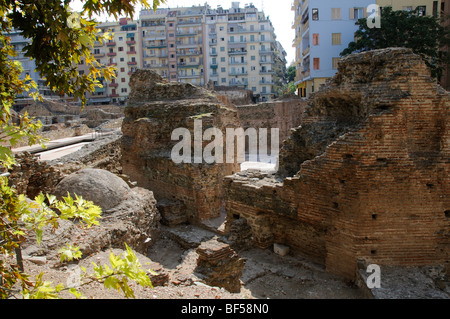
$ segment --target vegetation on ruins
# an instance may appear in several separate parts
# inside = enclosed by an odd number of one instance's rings
[[[25,56],[35,60],[37,70],[45,80],[45,84],[55,92],[70,95],[85,104],[85,91],[92,92],[101,85],[97,78],[103,77],[109,80],[115,76],[114,68],[100,65],[93,56],[91,48],[95,41],[103,42],[110,38],[109,33],[98,35],[94,16],[106,13],[116,18],[121,15],[133,16],[136,5],[141,4],[146,8],[156,8],[166,0],[153,0],[151,5],[147,0],[89,0],[85,1],[81,12],[73,12],[70,7],[71,0],[44,0],[40,1],[4,0],[0,2],[0,123],[1,127],[0,140],[0,163],[4,172],[16,162],[10,149],[23,139],[28,141],[29,145],[43,142],[37,132],[42,125],[28,116],[16,114],[11,109],[17,95],[27,92],[35,99],[41,99],[37,91],[37,84],[28,76],[21,80],[22,68],[20,62],[11,59],[15,54],[10,35],[14,31],[19,31],[23,36],[31,41],[24,49]],[[28,276],[23,266],[20,247],[25,238],[35,237],[38,244],[42,238],[44,229],[56,230],[61,220],[78,220],[80,227],[89,227],[98,225],[102,210],[92,203],[76,196],[68,196],[58,201],[55,196],[41,194],[31,201],[8,185],[7,176],[0,176],[0,251],[4,258],[0,260],[0,298],[15,298],[20,292],[24,298],[57,298],[61,290],[69,290],[78,298],[83,297],[76,289],[59,285],[55,287],[43,280],[43,273],[33,279]],[[86,284],[91,281],[103,282],[105,287],[122,291],[126,297],[134,297],[133,292],[128,284],[128,280],[133,280],[144,286],[151,286],[150,279],[142,269],[133,251],[127,246],[123,256],[110,255],[111,267],[94,265],[94,274],[88,275],[85,269],[82,278]],[[78,247],[69,245],[59,250],[62,262],[80,258],[81,254]],[[83,59],[89,68],[87,74],[79,74],[77,64]]]
[[[359,27],[355,34],[355,41],[349,43],[348,47],[341,53],[341,57],[355,52],[361,52],[392,47],[404,47],[412,49],[414,53],[419,54],[431,70],[432,76],[439,79],[443,71],[443,66],[450,62],[450,55],[444,49],[445,46],[450,44],[450,32],[449,28],[441,26],[439,18],[430,16],[421,16],[418,10],[409,11],[401,10],[395,11],[390,7],[385,7],[381,9],[381,28],[371,27],[367,22],[366,18],[359,19],[355,24]]]

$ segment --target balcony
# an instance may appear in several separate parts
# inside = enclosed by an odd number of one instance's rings
[[[147,45],[147,49],[151,49],[166,48],[168,46],[167,42],[163,42],[159,43],[150,43]]]
[[[177,55],[182,56],[186,56],[199,55],[203,54],[198,50],[195,50],[191,51],[177,51]]]
[[[193,73],[195,74],[180,74],[177,76],[181,79],[195,78],[199,78],[199,77],[203,76],[203,73],[197,73],[199,74]]]
[[[272,54],[275,52],[271,50],[260,50],[259,53],[263,55],[268,54]]]
[[[127,62],[127,65],[137,65],[137,62],[135,61],[131,61]]]
[[[202,45],[202,42],[198,41],[196,41],[194,42],[187,43],[177,42],[176,44],[178,48],[182,48],[197,47],[200,45]]]
[[[213,63],[211,64],[210,65],[211,69],[217,69],[218,68],[218,64],[217,63]]]
[[[230,60],[229,65],[246,65],[247,63],[247,61],[231,61]]]
[[[132,45],[136,44],[136,41],[132,40],[133,41],[126,41],[127,46],[128,45]]]
[[[109,96],[114,97],[119,97],[119,94],[115,93],[113,93]]]
[[[127,54],[137,54],[137,52],[135,51],[127,51]]]
[[[274,71],[270,70],[260,70],[260,74],[274,74]]]
[[[202,34],[202,32],[201,30],[193,31],[187,31],[179,30],[176,32],[176,36],[178,37],[191,36],[196,36],[200,34]]]
[[[228,54],[233,55],[245,55],[247,54],[247,50],[240,51],[236,51],[230,50],[232,51],[228,51]]]
[[[245,39],[241,40],[232,40],[234,41],[229,40],[228,43],[229,44],[246,44],[247,42],[247,40]]]
[[[150,69],[157,68],[168,68],[169,64],[165,63],[167,64],[146,64],[145,63],[144,68]]]
[[[94,93],[104,93],[106,92],[106,88],[105,87],[101,87],[100,89],[100,87],[96,87],[94,91]]]
[[[229,84],[229,86],[247,86],[248,84],[248,82],[246,81],[236,81],[234,82],[230,81]]]
[[[96,58],[101,58],[105,56],[105,53],[95,53],[92,55]]]
[[[179,25],[200,25],[202,24],[202,20],[178,20],[177,23]]]
[[[113,62],[108,64],[106,65],[108,66],[117,66],[117,63]]]
[[[107,42],[106,45],[107,46],[109,47],[116,46],[116,42],[110,41],[112,42]]]
[[[111,83],[109,84],[108,85],[108,86],[114,88],[118,87],[119,84],[117,83]]]
[[[115,56],[118,54],[114,52],[110,52],[106,54],[108,55],[106,56],[113,57],[111,56]]]
[[[180,68],[199,68],[200,66],[200,64],[199,63],[193,64],[186,64],[185,62],[176,63],[178,64],[176,65]]]
[[[233,34],[240,33],[255,32],[257,32],[253,30],[253,31],[248,30],[245,28],[236,28],[238,29],[234,29],[232,30],[228,29],[227,32]]]
[[[230,72],[229,75],[232,76],[244,76],[248,75],[248,72],[246,71],[242,72],[242,71],[240,72]]]

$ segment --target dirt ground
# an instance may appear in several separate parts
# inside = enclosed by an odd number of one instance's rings
[[[186,246],[185,241],[181,243],[173,235],[177,231],[164,232],[160,239],[150,247],[147,257],[138,253],[139,259],[144,268],[161,267],[169,274],[169,279],[165,286],[150,288],[144,288],[133,283],[129,284],[134,290],[137,299],[358,299],[363,298],[363,294],[358,288],[338,277],[326,272],[323,267],[298,256],[286,256],[282,257],[269,250],[255,249],[239,252],[240,257],[245,258],[246,262],[242,276],[242,285],[240,293],[231,293],[222,288],[208,286],[201,282],[195,271],[198,254],[192,246],[215,235],[202,230],[197,230],[190,228],[191,234],[196,233],[190,248]],[[42,266],[28,260],[24,260],[26,272],[38,275],[42,270],[45,274],[44,279],[50,281],[55,285],[62,282],[64,285],[73,284],[80,265],[92,270],[92,262],[103,265],[109,263],[108,258],[110,251],[105,251],[82,260],[78,264],[60,265],[57,260],[48,260]],[[108,290],[98,283],[93,283],[78,288],[84,297],[91,299],[125,299],[123,295],[113,290]],[[63,291],[61,297],[69,299],[74,298],[72,294]],[[122,251],[114,248],[113,252],[117,255]]]

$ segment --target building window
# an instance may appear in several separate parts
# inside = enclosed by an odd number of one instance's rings
[[[315,8],[313,9],[312,10],[312,20],[316,21],[319,20],[319,9]]]
[[[220,47],[220,51],[223,52],[225,52],[225,47]]]
[[[127,80],[125,78],[121,78],[121,82],[123,83]]]
[[[250,50],[256,50],[256,46],[255,45],[251,45],[250,48]]]
[[[125,72],[125,68],[121,67],[123,68],[120,68],[120,72]]]
[[[341,58],[335,57],[333,58],[332,59],[332,68],[336,70],[337,68],[338,70],[338,63],[340,59]]]
[[[120,58],[120,62],[124,62],[124,58]]]
[[[226,83],[226,78],[221,78],[221,82],[224,83]]]
[[[320,58],[314,58],[313,61],[313,69],[315,70],[319,70],[320,68]]]
[[[332,20],[340,20],[341,18],[341,8],[334,8],[330,9],[332,10]]]
[[[127,88],[122,88],[121,91],[123,93],[127,93]]]
[[[419,6],[417,7],[418,13],[418,15],[421,16],[426,16],[426,6]]]
[[[438,5],[439,1],[433,1],[433,17],[438,17]]]
[[[350,8],[349,17],[350,20],[356,20],[367,17],[366,16],[365,13],[365,8]]]
[[[251,56],[251,60],[254,61],[256,60],[256,56]]]
[[[341,39],[341,33],[332,33],[332,45],[340,45],[342,44]]]
[[[226,62],[226,58],[225,57],[221,57],[221,62]]]
[[[121,52],[123,51],[123,47],[120,47],[118,48],[120,53]]]
[[[313,45],[315,45],[315,46],[319,45],[319,34],[315,33],[317,34],[313,34]]]

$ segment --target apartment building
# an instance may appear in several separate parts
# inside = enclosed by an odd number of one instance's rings
[[[16,54],[17,55],[9,57],[12,60],[20,62],[22,66],[23,70],[19,78],[24,79],[28,75],[38,86],[38,90],[40,94],[44,97],[48,99],[64,100],[70,102],[70,96],[62,96],[55,93],[49,88],[45,84],[45,82],[41,76],[36,70],[36,66],[35,61],[25,56],[23,50],[26,45],[30,44],[31,41],[29,39],[25,39],[18,30],[13,30],[9,35],[13,47]],[[30,104],[34,103],[34,99],[26,92],[24,92],[16,97],[14,107],[17,111]]]
[[[137,68],[149,68],[171,81],[184,82],[202,86],[209,84],[241,88],[253,91],[254,95],[262,101],[267,101],[276,97],[277,87],[282,86],[286,71],[286,53],[281,44],[277,41],[274,28],[270,20],[252,4],[248,4],[241,8],[239,2],[233,2],[231,8],[225,9],[220,6],[213,10],[208,4],[190,7],[162,8],[155,10],[142,10],[137,21],[123,18],[118,21],[100,23],[97,27],[100,36],[106,33],[112,34],[112,39],[105,42],[98,41],[93,44],[92,51],[93,56],[102,65],[116,67],[116,78],[110,81],[103,78],[98,79],[102,85],[92,93],[86,93],[88,104],[107,104],[112,103],[125,104],[130,90],[130,77]],[[44,84],[36,73],[33,61],[20,60],[25,67],[24,75],[28,72],[40,84]],[[23,38],[12,38],[18,52],[27,43]],[[89,72],[86,64],[83,59],[77,67],[80,74]],[[51,94],[45,91],[44,95]]]
[[[276,92],[275,86],[280,83],[285,74],[286,62],[286,53],[276,38],[272,23],[264,14],[251,4],[241,8],[238,2],[233,2],[231,9],[224,9],[220,7],[213,9],[208,5],[171,9],[159,9],[155,11],[142,11],[140,17],[142,28],[144,55],[144,68],[150,68],[172,81],[188,82],[197,85],[204,85],[210,82],[217,86],[231,86],[251,90],[264,101],[272,99]]]
[[[418,8],[425,15],[438,15],[438,1],[422,0],[343,0],[338,2],[331,0],[295,0],[292,6],[295,16],[293,27],[296,35],[292,45],[296,50],[296,82],[299,96],[308,97],[319,89],[327,80],[336,74],[340,54],[354,39],[354,34],[357,29],[355,22],[359,19],[367,16],[367,7],[372,4],[377,4],[381,6],[392,6],[394,10],[410,10]]]
[[[142,45],[140,33],[141,29],[138,21],[134,21],[124,18],[116,22],[105,22],[97,26],[100,35],[108,32],[112,34],[112,39],[102,43],[97,41],[94,44],[92,51],[94,57],[100,64],[108,66],[114,66],[116,69],[116,78],[111,81],[107,81],[103,78],[97,79],[102,83],[103,87],[96,88],[94,93],[87,93],[88,104],[100,104],[115,103],[120,104],[125,102],[130,91],[129,80],[132,73],[143,65],[142,58]],[[87,72],[87,67],[82,60],[78,68],[80,73]]]

